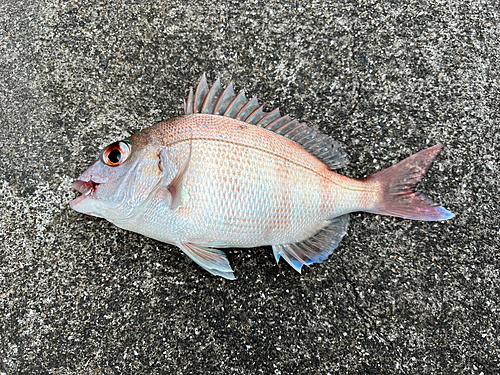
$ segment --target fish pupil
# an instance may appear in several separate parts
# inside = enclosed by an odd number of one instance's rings
[[[121,153],[119,150],[115,149],[110,152],[108,156],[109,161],[113,163],[119,163],[119,162],[121,159]]]

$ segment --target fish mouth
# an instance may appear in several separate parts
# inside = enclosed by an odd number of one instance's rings
[[[77,198],[70,202],[70,207],[74,209],[76,205],[90,196],[92,196],[100,184],[95,182],[91,180],[87,181],[77,180],[73,182],[72,187],[74,189],[83,195],[77,197]]]

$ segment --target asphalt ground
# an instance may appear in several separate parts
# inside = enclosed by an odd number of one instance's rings
[[[498,1],[255,1],[251,2],[117,1],[5,1],[0,4],[0,375],[23,374],[327,374],[344,373],[389,374],[500,374],[499,304],[500,266],[499,216],[500,8]],[[359,178],[384,168],[422,149],[440,143],[447,145],[419,188],[457,215],[448,222],[420,222],[361,213],[352,215],[349,232],[330,259],[299,274],[284,262],[276,265],[270,248],[232,249],[226,252],[238,278],[231,282],[208,274],[174,247],[117,228],[106,221],[72,212],[67,203],[76,196],[70,184],[93,160],[103,146],[182,112],[182,100],[204,71],[212,83],[218,76],[279,109],[323,130],[343,143],[353,162],[340,173]]]

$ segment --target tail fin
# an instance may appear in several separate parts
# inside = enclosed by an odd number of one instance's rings
[[[414,190],[417,183],[422,179],[434,160],[444,147],[443,145],[437,145],[421,151],[388,168],[378,172],[366,178],[366,182],[378,182],[382,192],[379,200],[372,209],[367,212],[400,217],[408,219],[430,221],[445,220],[453,218],[455,215],[440,206],[422,193]]]

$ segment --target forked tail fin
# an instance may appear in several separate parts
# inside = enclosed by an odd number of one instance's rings
[[[453,218],[453,214],[433,201],[422,193],[414,190],[417,183],[422,179],[434,160],[444,147],[443,145],[437,145],[421,151],[388,168],[367,177],[364,181],[371,182],[378,182],[381,190],[380,198],[373,208],[367,211],[373,213],[400,217],[408,219],[430,221],[445,220]]]

